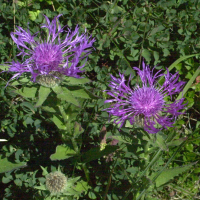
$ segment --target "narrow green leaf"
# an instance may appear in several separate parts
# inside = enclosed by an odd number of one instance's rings
[[[178,64],[184,60],[185,60],[192,57],[200,55],[200,54],[191,54],[193,55],[188,55],[181,57],[178,59],[168,67],[169,72],[170,71]],[[164,72],[167,73],[167,70]]]
[[[184,60],[185,60],[192,57],[200,55],[200,54],[191,54],[193,55],[189,55],[181,57],[178,59],[168,67],[168,70],[169,72],[181,62]],[[161,77],[160,78],[158,81],[159,84],[164,77],[163,76]],[[167,70],[163,73],[166,74],[167,74]]]
[[[46,87],[42,86],[40,86],[39,93],[39,97],[38,101],[35,106],[38,107],[42,105],[49,95],[51,91],[51,88]]]
[[[76,153],[76,152],[68,146],[66,146],[58,145],[56,148],[56,152],[50,156],[50,158],[52,161],[59,160],[63,160],[71,157],[77,154]]]
[[[1,162],[0,167],[0,173],[4,173],[10,171],[20,168],[28,166],[27,165],[27,163],[26,162],[16,163],[11,162],[6,158],[2,158],[2,155],[0,155],[0,164]]]
[[[183,92],[181,92],[177,98],[177,100],[181,99],[186,93],[189,89],[190,87],[191,89],[192,84],[196,78],[200,73],[200,67],[198,67],[198,68],[195,72],[191,79],[190,79],[186,85],[183,90]]]

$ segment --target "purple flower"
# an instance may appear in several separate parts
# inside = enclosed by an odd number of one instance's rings
[[[37,82],[46,86],[50,86],[55,83],[45,83],[45,81],[56,81],[60,81],[64,75],[72,77],[79,78],[79,73],[84,72],[79,69],[84,67],[85,63],[81,66],[77,66],[83,58],[87,58],[88,54],[90,54],[92,46],[95,40],[85,34],[79,35],[79,29],[77,25],[74,31],[69,30],[71,29],[64,30],[65,26],[62,29],[57,19],[62,15],[58,15],[51,22],[45,15],[46,23],[40,27],[46,29],[45,33],[46,37],[42,37],[42,34],[36,39],[37,34],[31,35],[30,31],[25,31],[20,26],[16,32],[11,33],[11,36],[20,51],[21,52],[17,55],[21,55],[23,59],[22,63],[13,61],[10,66],[8,71],[17,73],[10,79],[20,76],[25,72],[30,72],[32,81]],[[61,38],[61,33],[67,34],[62,40]]]
[[[117,78],[111,75],[112,80],[108,86],[112,89],[107,91],[107,94],[114,98],[105,101],[105,103],[111,103],[111,108],[104,109],[111,115],[116,116],[115,123],[120,125],[121,128],[127,119],[131,124],[135,123],[141,126],[149,133],[156,133],[164,128],[171,127],[178,115],[183,114],[183,113],[178,111],[184,108],[186,104],[183,104],[184,98],[174,101],[172,99],[172,95],[175,94],[180,93],[185,83],[182,81],[178,82],[179,76],[178,72],[173,75],[169,73],[169,71],[165,74],[161,73],[161,70],[153,75],[153,70],[150,70],[149,66],[145,66],[145,63],[143,63],[143,69],[141,70],[135,66],[134,68],[138,73],[142,82],[141,84],[137,84],[134,88],[130,87],[130,82],[131,76],[127,84],[123,74],[119,74],[120,78]],[[158,85],[157,79],[162,76],[166,79],[162,85]],[[167,101],[167,96],[170,96],[172,102]]]

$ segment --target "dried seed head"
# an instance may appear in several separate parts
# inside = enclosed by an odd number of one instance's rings
[[[46,187],[50,192],[52,194],[57,194],[63,192],[65,190],[67,182],[67,180],[66,176],[62,173],[58,171],[54,172],[51,172],[51,173],[47,175],[46,180]]]

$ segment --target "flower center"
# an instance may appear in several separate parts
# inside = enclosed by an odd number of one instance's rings
[[[63,60],[62,53],[61,49],[60,49],[59,45],[43,43],[41,44],[40,44],[34,49],[33,58],[35,62],[36,65],[41,66],[47,65],[49,67],[53,69],[53,68],[55,69],[62,61]]]
[[[130,99],[131,101],[131,103],[134,109],[136,114],[141,115],[141,114],[145,116],[149,117],[153,116],[161,111],[164,104],[164,97],[162,93],[161,93],[153,87],[148,87],[144,86],[141,88],[136,88],[136,89],[133,93]]]

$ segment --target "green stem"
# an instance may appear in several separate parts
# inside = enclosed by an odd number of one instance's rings
[[[143,177],[148,169],[153,165],[160,155],[162,151],[160,148],[158,151],[151,161],[147,166],[145,169],[137,179],[135,182],[135,184]],[[125,195],[122,200],[123,200],[127,199],[128,195],[132,192],[133,187],[131,187]]]
[[[184,88],[182,94],[181,92],[177,98],[177,100],[181,99],[186,93],[189,89],[190,87],[191,89],[192,84],[196,78],[200,73],[200,67],[198,67],[198,68],[195,72],[194,74],[190,79]]]
[[[91,186],[92,184],[92,183],[90,179],[89,172],[86,166],[86,163],[82,163],[82,165],[81,166],[84,172],[88,183],[90,183]]]
[[[154,184],[155,181],[159,176],[168,166],[175,157],[176,155],[182,147],[186,144],[187,140],[183,141],[176,151],[175,151],[171,157],[165,165],[157,174],[152,180],[151,185]],[[142,196],[143,195],[144,195],[147,190],[147,188],[145,188],[140,194],[136,200],[139,200]]]
[[[64,120],[66,126],[70,128],[67,128],[70,130],[68,130],[70,133],[71,135],[71,128],[68,126],[71,124],[69,123],[68,122],[68,116],[65,112],[64,108],[61,104],[59,107],[59,109],[61,114]],[[72,135],[71,140],[72,144],[75,151],[78,156],[80,154],[80,150],[74,137]],[[87,182],[91,184],[90,178],[89,176],[89,172],[87,168],[85,163],[82,163],[81,166],[85,174],[87,181]]]
[[[92,185],[89,174],[89,172],[86,166],[86,163],[82,163],[81,166],[84,172],[88,183],[90,183],[90,185]],[[79,156],[80,153],[80,149],[79,149],[75,139],[74,137],[71,137],[71,141],[74,148],[74,149]]]
[[[81,153],[79,151],[79,150],[78,146],[74,138],[72,136],[71,141],[73,146],[75,151],[76,151],[77,154]]]
[[[65,123],[67,123],[68,119],[69,118],[67,114],[65,113],[64,108],[62,105],[60,105],[58,106],[61,114],[63,118]]]

